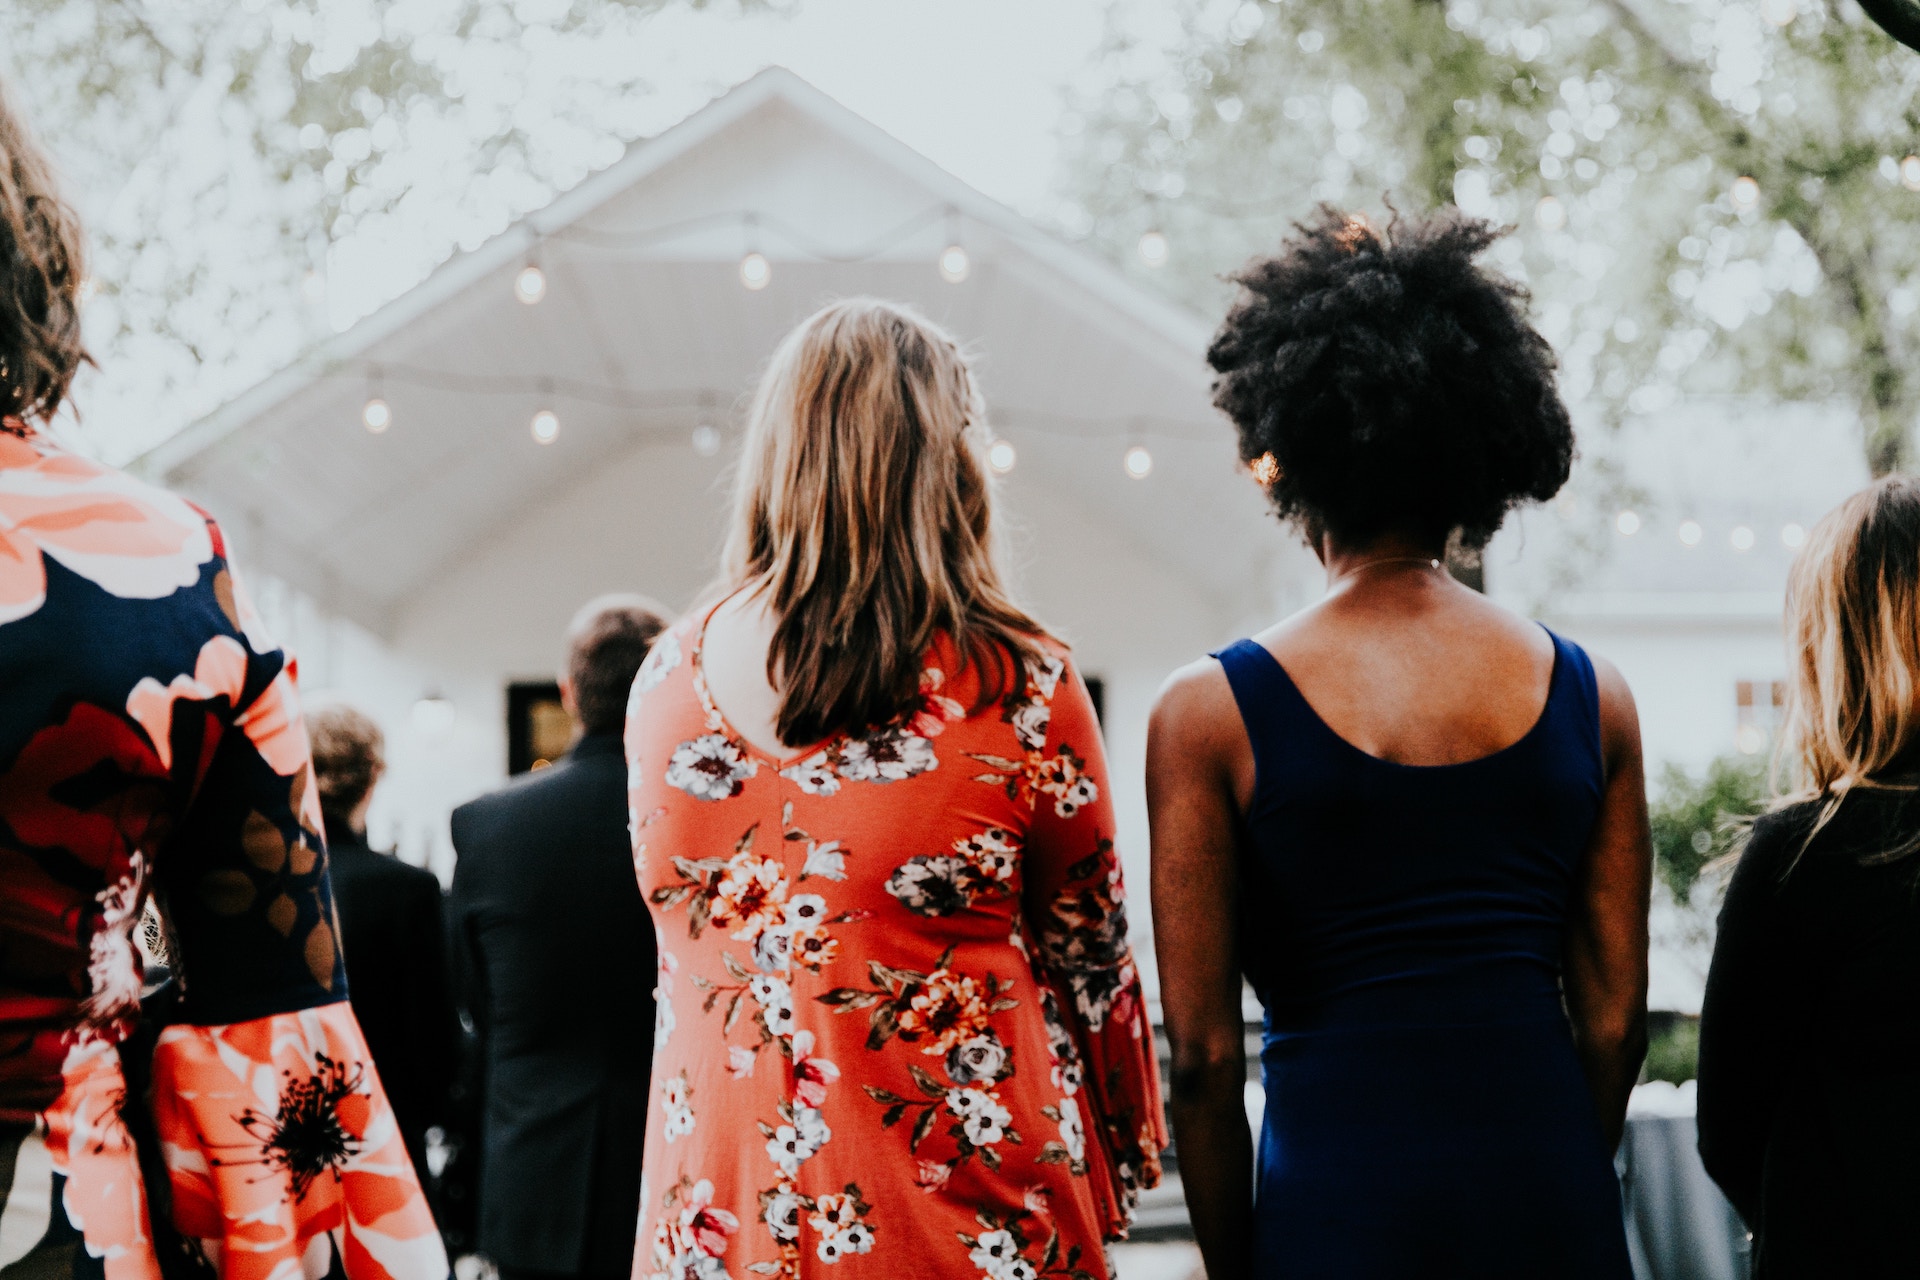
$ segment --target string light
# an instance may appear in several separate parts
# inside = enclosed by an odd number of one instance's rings
[[[1678,537],[1682,544],[1689,547],[1697,546],[1703,537],[1703,528],[1698,522],[1689,519],[1682,522],[1678,528]]]
[[[710,458],[718,453],[722,442],[720,432],[713,426],[703,422],[695,427],[691,434],[691,445],[697,455]]]
[[[392,415],[389,405],[381,397],[375,396],[368,399],[364,405],[361,416],[364,427],[370,434],[382,434],[391,425]]]
[[[1253,479],[1263,487],[1271,485],[1279,476],[1280,468],[1272,452],[1266,452],[1252,463],[1250,469]]]
[[[1638,514],[1631,510],[1623,510],[1617,514],[1615,523],[1619,533],[1625,536],[1631,536],[1637,533],[1641,526],[1642,522]]]
[[[1751,176],[1743,175],[1733,182],[1730,191],[1730,197],[1735,209],[1743,212],[1753,209],[1758,203],[1760,196],[1759,183]]]
[[[970,265],[969,256],[964,246],[956,242],[948,245],[941,253],[938,261],[940,276],[950,284],[961,284],[968,276]]]
[[[560,429],[560,423],[556,414],[550,409],[541,409],[534,414],[531,420],[530,429],[534,440],[541,444],[550,444],[556,439]]]
[[[517,274],[514,284],[514,294],[522,304],[533,305],[541,301],[546,292],[547,282],[543,271],[537,264],[529,263]]]
[[[988,452],[989,465],[996,474],[1008,474],[1014,467],[1017,460],[1017,452],[1011,443],[1003,439],[995,439],[989,447]]]
[[[1129,476],[1135,479],[1144,479],[1149,475],[1153,467],[1153,457],[1144,445],[1134,445],[1126,451],[1123,461],[1124,468]]]
[[[1729,535],[1729,542],[1735,551],[1744,552],[1751,550],[1755,544],[1755,536],[1753,531],[1749,526],[1740,525],[1733,528]]]
[[[1793,23],[1798,11],[1797,0],[1762,0],[1761,8],[1763,16],[1773,25],[1784,27]]]
[[[1150,229],[1141,235],[1137,244],[1137,251],[1141,260],[1147,267],[1156,269],[1165,265],[1169,258],[1170,248],[1168,240],[1164,233],[1156,229]]]
[[[1901,161],[1899,168],[1902,183],[1909,190],[1920,191],[1920,155],[1909,155]]]
[[[1742,754],[1751,755],[1756,754],[1764,748],[1767,738],[1766,731],[1758,725],[1748,724],[1740,727],[1736,734],[1736,746]]]
[[[744,287],[751,291],[758,291],[766,288],[771,282],[771,266],[767,258],[757,251],[750,251],[741,259],[739,267],[739,277]]]
[[[1791,522],[1783,526],[1780,535],[1782,544],[1790,549],[1796,549],[1803,545],[1806,539],[1806,530],[1800,524]]]
[[[1565,206],[1556,196],[1549,194],[1541,197],[1536,206],[1535,214],[1538,224],[1547,231],[1557,231],[1564,227],[1567,220]]]

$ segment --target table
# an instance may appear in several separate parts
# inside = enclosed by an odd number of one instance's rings
[[[1749,1244],[1745,1225],[1706,1172],[1698,1154],[1692,1083],[1683,1086],[1645,1085],[1636,1090],[1616,1164],[1624,1193],[1628,1245],[1637,1280],[1748,1280]]]

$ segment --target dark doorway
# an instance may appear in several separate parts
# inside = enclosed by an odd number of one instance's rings
[[[511,682],[507,691],[509,774],[518,774],[549,766],[563,756],[571,745],[572,723],[562,704],[558,684],[552,681]]]

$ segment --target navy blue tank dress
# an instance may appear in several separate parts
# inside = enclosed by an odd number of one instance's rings
[[[1549,696],[1537,724],[1515,745],[1473,762],[1431,767],[1397,765],[1361,751],[1324,724],[1266,648],[1245,639],[1219,653],[1252,743],[1258,777],[1244,835],[1242,942],[1247,973],[1266,1011],[1262,1066],[1267,1111],[1258,1143],[1255,1252],[1257,1276],[1330,1279],[1631,1280],[1618,1185],[1560,998],[1562,940],[1574,883],[1599,813],[1605,781],[1595,678],[1584,651],[1557,636]]]

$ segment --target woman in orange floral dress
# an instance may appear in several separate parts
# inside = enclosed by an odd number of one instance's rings
[[[234,573],[218,526],[192,505],[62,449],[31,424],[53,417],[80,362],[80,232],[19,124],[0,102],[0,1171],[0,1278],[140,1280],[217,1275],[225,1280],[444,1280],[446,1255],[349,1005],[334,924],[320,816],[291,660],[266,637]],[[175,977],[142,1007],[143,969],[133,935],[150,900],[160,903]]]
[[[994,563],[981,404],[957,344],[917,316],[889,304],[859,300],[830,306],[795,330],[776,355],[753,408],[729,545],[727,590],[656,644],[634,686],[627,731],[635,863],[660,939],[657,1025],[636,1280],[769,1276],[1107,1277],[1104,1243],[1125,1236],[1138,1190],[1157,1182],[1164,1131],[1151,1036],[1131,953],[1098,724],[1067,651],[1007,600]]]

